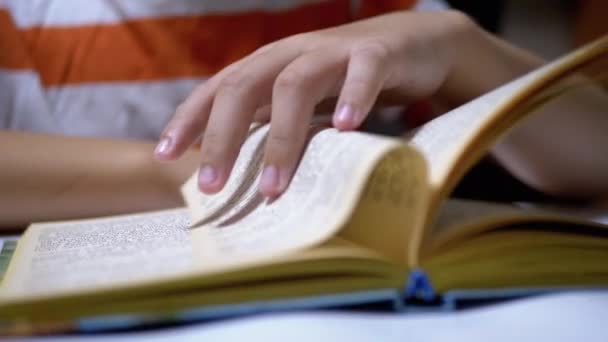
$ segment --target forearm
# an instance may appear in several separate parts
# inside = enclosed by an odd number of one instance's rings
[[[492,152],[505,167],[518,178],[541,191],[554,195],[569,198],[599,200],[608,199],[608,163],[605,146],[608,146],[608,117],[605,113],[608,106],[608,96],[598,88],[588,87],[568,96],[564,96],[556,102],[546,106],[518,125],[503,139],[493,147]],[[453,53],[454,59],[451,72],[438,94],[440,99],[452,106],[460,105],[538,67],[543,63],[541,59],[509,44],[485,32],[474,24],[464,22],[459,32],[460,38],[454,40]]]
[[[0,227],[22,226],[34,221],[93,216],[156,209],[179,206],[181,202],[177,186],[192,170],[187,165],[194,167],[194,156],[187,155],[182,161],[171,165],[158,164],[152,160],[152,144],[136,142],[87,138],[66,137],[16,132],[0,131],[0,156],[2,164],[0,171]]]
[[[512,173],[529,184],[547,193],[560,197],[583,200],[602,201],[608,200],[608,117],[608,95],[605,90],[590,84],[551,101],[516,128],[492,149],[495,155]]]

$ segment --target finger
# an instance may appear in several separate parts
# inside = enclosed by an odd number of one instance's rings
[[[271,111],[271,105],[265,105],[257,109],[254,115],[254,121],[256,122],[265,123],[269,121],[270,121]]]
[[[356,129],[364,120],[372,108],[379,94],[382,89],[388,74],[387,60],[388,56],[388,50],[379,44],[369,44],[356,49],[351,52],[345,81],[340,94],[333,118],[333,126],[341,130],[345,130]]]
[[[224,78],[237,70],[254,57],[270,52],[279,42],[275,42],[266,45],[258,49],[251,54],[232,64],[226,67],[209,79],[194,89],[194,90],[182,104],[178,106],[174,115],[161,134],[159,142],[155,150],[155,156],[157,160],[164,161],[174,160],[183,154],[184,151],[194,143],[200,144],[202,132],[206,126],[213,102],[213,98],[218,87]]]
[[[297,57],[299,53],[297,49],[278,49],[273,52],[261,53],[247,61],[236,71],[226,76],[218,86],[202,142],[202,162],[199,175],[199,189],[206,193],[215,193],[222,189],[229,175],[240,148],[246,136],[257,108],[270,103],[273,81],[282,69]]]
[[[201,140],[201,134],[207,123],[213,101],[214,96],[218,86],[226,76],[236,71],[244,64],[255,57],[271,52],[282,41],[277,41],[261,47],[251,54],[232,64],[226,67],[208,80],[196,88],[189,96],[176,110],[176,112],[161,134],[159,142],[155,150],[155,156],[158,161],[168,161],[176,159],[184,153],[184,151],[194,143]]]
[[[265,148],[264,167],[259,187],[259,192],[268,197],[275,197],[282,193],[286,188],[296,167],[305,143],[309,127],[309,123],[315,108],[322,98],[335,95],[346,68],[346,56],[340,56],[332,51],[319,51],[302,56],[285,68],[277,78],[274,85],[272,96],[272,104],[271,125]]]
[[[194,89],[194,90],[182,104],[178,106],[174,115],[161,134],[159,142],[155,150],[155,158],[162,161],[174,160],[183,154],[185,150],[189,147],[199,138],[207,123],[213,101],[213,97],[220,82],[226,75],[241,67],[245,60],[241,60],[225,68],[217,74]]]

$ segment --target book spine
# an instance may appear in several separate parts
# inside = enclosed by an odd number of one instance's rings
[[[421,268],[417,268],[410,271],[408,278],[403,291],[404,295],[404,299],[407,301],[420,301],[424,303],[431,303],[437,301],[438,297],[437,293],[434,290],[430,280],[426,273]]]

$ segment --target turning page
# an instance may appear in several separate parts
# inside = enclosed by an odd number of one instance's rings
[[[196,173],[185,185],[182,190],[193,219],[193,230],[201,230],[197,243],[209,254],[238,259],[264,255],[274,255],[312,246],[325,241],[346,226],[348,238],[367,247],[380,251],[403,263],[407,246],[403,223],[393,220],[386,226],[377,221],[383,211],[405,213],[408,219],[415,221],[413,212],[420,216],[419,198],[413,199],[408,194],[419,193],[426,187],[424,162],[417,152],[395,139],[354,132],[343,132],[323,127],[315,127],[311,129],[309,140],[296,172],[287,190],[276,199],[266,199],[257,193],[264,142],[268,131],[268,125],[253,130],[244,144],[236,161],[234,169],[224,189],[217,195],[205,195],[198,190]],[[363,196],[365,204],[360,206],[355,217],[350,217]],[[372,216],[377,222],[373,226],[368,223],[373,211],[378,215]],[[373,175],[379,164],[384,165]]]

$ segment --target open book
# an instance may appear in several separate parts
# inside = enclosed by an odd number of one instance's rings
[[[340,133],[327,127],[312,127],[308,144],[287,192],[272,202],[256,193],[267,126],[252,127],[225,188],[218,195],[208,196],[198,192],[194,176],[182,189],[188,208],[84,220],[32,224],[20,240],[0,287],[0,328],[69,326],[84,329],[108,328],[168,319],[187,320],[228,316],[264,310],[388,303],[396,310],[407,310],[421,304],[450,307],[456,300],[518,295],[567,288],[608,286],[608,226],[545,210],[481,202],[446,199],[460,178],[500,137],[525,116],[580,96],[600,97],[607,104],[608,41],[607,37],[507,84],[424,125],[405,140],[354,132]]]

